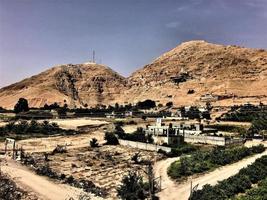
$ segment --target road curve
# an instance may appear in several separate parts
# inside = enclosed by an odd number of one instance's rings
[[[35,193],[38,197],[39,198],[43,200],[64,200],[68,199],[72,197],[74,199],[78,199],[78,197],[81,192],[82,191],[78,189],[67,185],[59,184],[56,183],[51,181],[45,177],[37,175],[25,167],[16,162],[11,160],[7,160],[6,164],[1,166],[1,168],[2,172],[8,174],[18,185],[19,186],[27,191]]]
[[[206,184],[214,185],[218,182],[228,178],[238,173],[240,169],[254,162],[258,158],[262,157],[263,155],[267,155],[267,151],[264,152],[241,160],[241,161],[228,165],[219,168],[213,171],[199,176],[194,178],[189,177],[187,182],[181,183],[177,183],[168,177],[167,170],[171,163],[179,159],[179,157],[175,158],[169,158],[155,163],[154,168],[154,172],[156,177],[161,176],[162,180],[162,191],[158,194],[161,200],[187,200],[190,194],[191,179],[194,186],[198,184],[198,189],[200,189]]]

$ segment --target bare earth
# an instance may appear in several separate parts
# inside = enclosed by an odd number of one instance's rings
[[[3,172],[9,175],[14,179],[15,179],[17,184],[21,187],[27,189],[27,191],[31,191],[37,195],[39,199],[48,200],[65,200],[71,198],[78,199],[79,194],[83,192],[82,191],[76,188],[66,185],[60,184],[53,182],[52,182],[48,179],[42,176],[38,176],[28,169],[26,167],[22,166],[16,162],[11,160],[7,160],[7,165],[2,166],[1,169]]]
[[[75,129],[80,126],[95,125],[100,125],[107,124],[109,123],[105,121],[95,120],[84,118],[78,118],[74,119],[58,119],[48,120],[51,122],[57,123],[61,128],[70,129]]]
[[[157,162],[154,167],[154,171],[156,176],[161,176],[162,180],[162,190],[159,194],[160,199],[177,200],[187,200],[190,194],[190,185],[192,180],[194,186],[198,184],[198,189],[201,189],[205,184],[216,185],[218,182],[228,178],[238,173],[241,168],[243,168],[252,163],[258,158],[264,155],[267,155],[267,151],[264,152],[240,161],[236,163],[219,168],[209,173],[204,174],[197,177],[188,178],[188,181],[179,184],[172,180],[170,178],[167,174],[167,170],[171,163],[179,159],[180,158],[171,158]]]

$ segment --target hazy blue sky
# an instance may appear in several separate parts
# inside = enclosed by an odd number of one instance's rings
[[[173,48],[183,41],[199,39],[215,43],[232,44],[256,48],[267,48],[267,0],[0,0],[0,87],[38,73],[56,64],[73,63],[84,63],[92,58],[92,50],[96,50],[96,59],[109,66],[126,77],[135,70],[150,62],[164,52]]]

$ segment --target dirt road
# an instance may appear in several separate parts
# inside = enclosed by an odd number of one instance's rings
[[[16,162],[12,160],[7,160],[6,165],[2,165],[1,168],[2,172],[7,174],[12,177],[13,180],[15,180],[19,187],[20,187],[27,191],[32,192],[41,199],[44,200],[67,200],[72,197],[74,199],[78,199],[78,197],[82,192],[81,190],[67,185],[61,184],[56,183],[51,181],[45,177],[37,175],[25,167]]]
[[[201,189],[205,184],[209,184],[214,185],[219,181],[226,179],[238,173],[240,169],[254,162],[258,158],[264,155],[267,155],[267,151],[242,160],[236,163],[219,168],[209,173],[193,178],[190,177],[186,182],[180,184],[173,181],[168,177],[167,173],[167,169],[173,161],[180,159],[178,158],[171,158],[157,162],[154,167],[155,175],[162,177],[162,186],[163,190],[159,194],[160,199],[165,200],[187,200],[190,194],[190,184],[192,179],[193,185],[194,186],[198,184],[198,189]]]

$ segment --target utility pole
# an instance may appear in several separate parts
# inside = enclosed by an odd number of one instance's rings
[[[95,51],[93,49],[93,63],[95,63]]]

